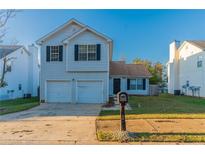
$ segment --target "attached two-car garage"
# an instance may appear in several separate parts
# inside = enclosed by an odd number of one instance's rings
[[[103,103],[103,82],[99,80],[92,80],[88,81],[84,80],[79,80],[75,82],[69,81],[47,81],[46,96],[47,99],[45,100],[49,103],[69,103],[73,102],[78,103]]]

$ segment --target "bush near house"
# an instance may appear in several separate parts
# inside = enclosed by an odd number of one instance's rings
[[[34,98],[28,98],[26,99],[20,98],[12,100],[10,100],[0,101],[0,115],[16,112],[17,112],[21,111],[26,110],[39,105],[40,104],[38,98],[36,97],[32,97]]]

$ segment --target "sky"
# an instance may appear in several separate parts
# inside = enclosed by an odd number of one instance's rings
[[[119,60],[123,58],[129,63],[130,63],[136,58],[148,59],[154,62],[160,62],[164,64],[167,62],[169,53],[169,44],[175,40],[181,41],[188,40],[205,40],[205,10],[20,10],[14,18],[10,19],[7,25],[7,34],[4,39],[4,43],[7,44],[13,40],[17,40],[21,44],[26,46],[33,43],[38,39],[68,21],[69,19],[74,18],[85,24],[106,35],[113,39],[114,46],[113,53],[113,60]]]

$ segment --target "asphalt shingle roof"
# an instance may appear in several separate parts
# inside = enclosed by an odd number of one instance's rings
[[[205,41],[201,40],[190,40],[186,41],[194,45],[199,47],[200,48],[205,49]]]
[[[12,46],[8,45],[0,45],[0,59],[8,55],[13,52],[22,47],[21,45],[10,45]]]
[[[130,77],[149,77],[153,76],[151,74],[143,64],[127,64],[123,61],[111,61],[110,64],[110,74],[111,76],[118,75]]]

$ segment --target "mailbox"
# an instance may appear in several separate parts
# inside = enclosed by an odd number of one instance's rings
[[[125,112],[125,106],[128,101],[128,94],[125,92],[118,92],[117,95],[117,100],[120,104],[121,107],[120,108],[121,124],[121,131],[126,131],[126,127]]]
[[[128,94],[125,92],[118,92],[117,94],[117,98],[118,102],[122,105],[126,105],[126,104],[128,101]]]

